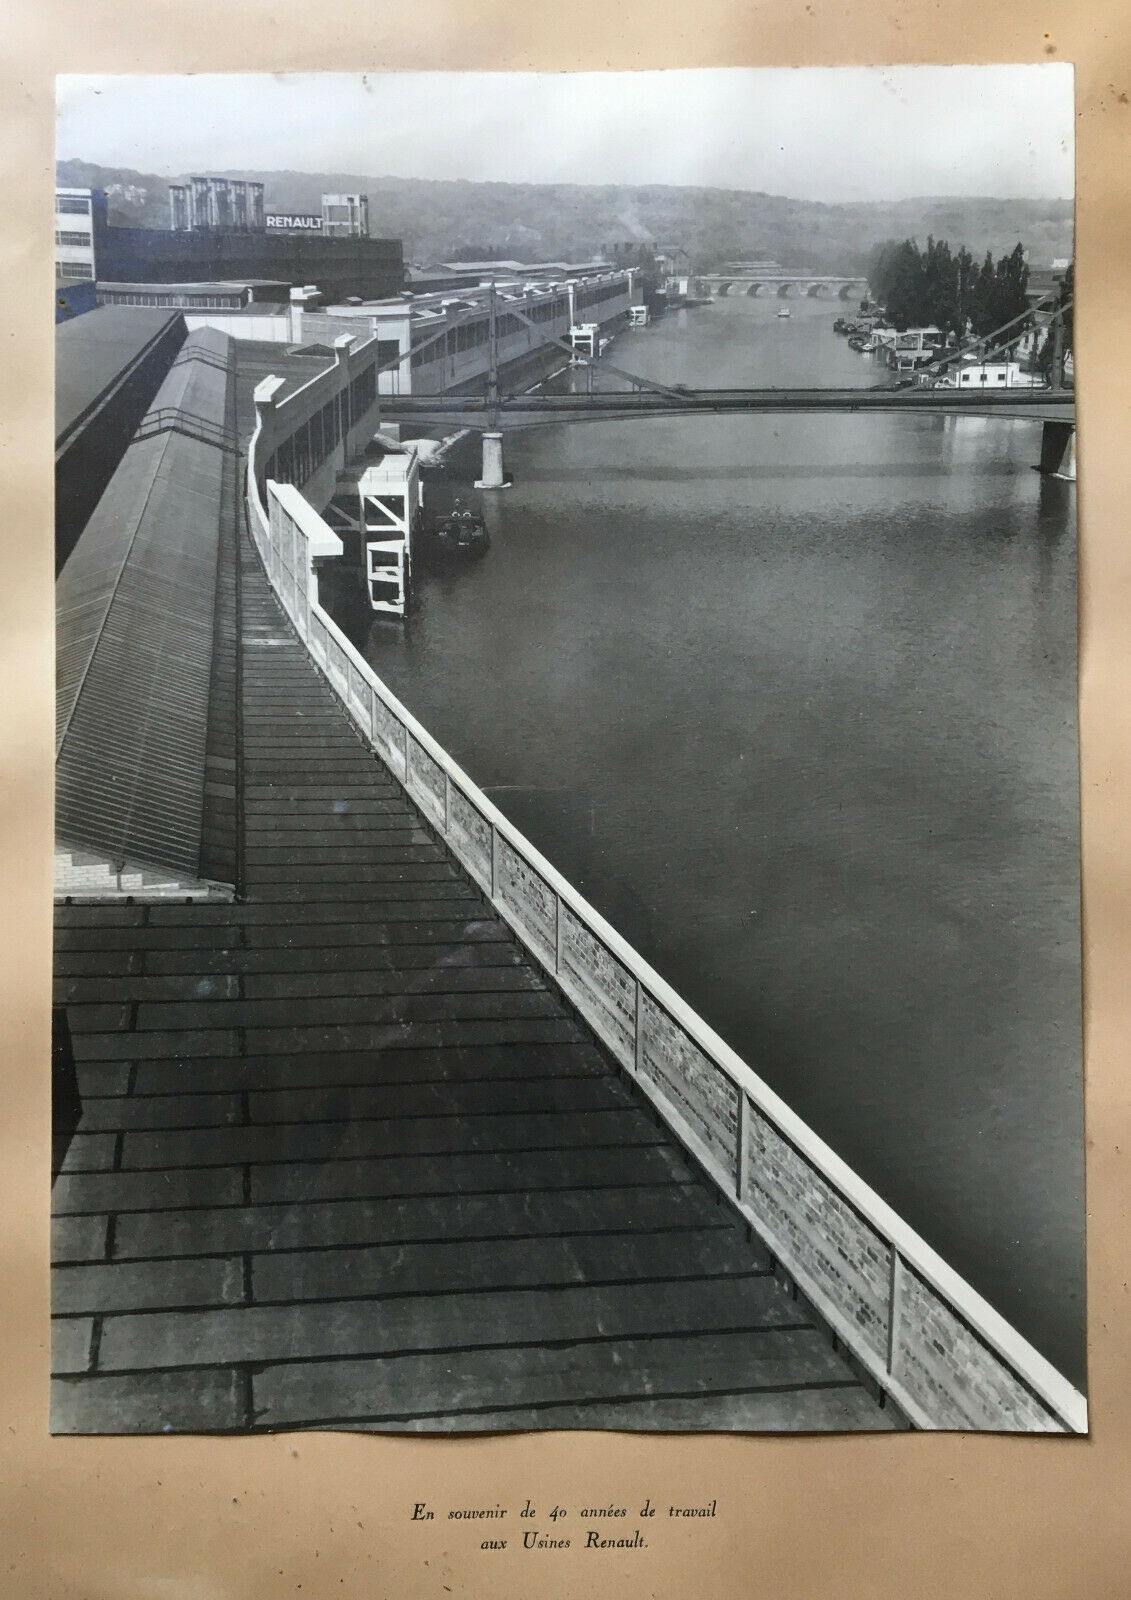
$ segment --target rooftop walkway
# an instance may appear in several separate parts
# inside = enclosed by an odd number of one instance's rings
[[[55,999],[67,1009],[83,1112],[54,1191],[53,1414],[55,1432],[214,1431],[324,1426],[447,1431],[557,1427],[855,1430],[895,1426],[766,1256],[484,900],[389,774],[365,748],[272,597],[250,539],[227,551],[239,680],[236,750],[241,898],[227,902],[58,906]]]

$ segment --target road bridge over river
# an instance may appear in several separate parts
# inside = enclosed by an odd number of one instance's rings
[[[913,387],[774,389],[661,389],[657,386],[646,391],[602,392],[572,395],[501,395],[497,401],[475,396],[381,396],[382,419],[437,425],[521,427],[591,420],[627,420],[661,416],[852,412],[857,413],[987,416],[1073,425],[1076,414],[1072,391],[1014,389],[989,391]]]

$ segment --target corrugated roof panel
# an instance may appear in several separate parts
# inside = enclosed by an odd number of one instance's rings
[[[57,583],[58,674],[57,833],[65,842],[116,857],[151,861],[191,875],[199,871],[219,533],[233,481],[219,447],[173,430],[131,444]],[[191,337],[153,404],[187,410],[223,428],[228,403],[227,336],[206,329]]]

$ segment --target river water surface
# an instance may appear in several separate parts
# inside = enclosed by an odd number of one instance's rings
[[[359,639],[375,669],[519,828],[832,1147],[1069,1377],[1083,1383],[1084,1311],[1079,967],[1074,488],[1038,476],[1039,422],[837,414],[674,419],[562,425],[507,437],[513,488],[484,498],[493,549],[478,567],[424,577],[416,613],[404,630],[366,622]],[[777,301],[740,298],[677,314],[617,340],[613,359],[633,371],[688,385],[870,385],[881,375],[831,330],[839,305],[797,300],[780,320]]]

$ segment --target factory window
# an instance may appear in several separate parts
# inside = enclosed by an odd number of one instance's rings
[[[324,455],[336,446],[339,440],[337,406],[336,401],[332,401],[322,408],[321,417],[321,423]]]
[[[92,266],[88,263],[70,262],[62,262],[57,264],[56,270],[59,277],[66,279],[93,279],[94,274]]]
[[[352,417],[359,417],[364,410],[373,403],[376,396],[376,376],[375,365],[370,365],[350,386],[350,409]]]
[[[67,215],[90,215],[91,209],[91,203],[89,197],[65,196],[56,196],[56,213]]]
[[[88,232],[66,231],[56,230],[55,237],[55,244],[60,245],[90,246],[92,242],[92,235]]]
[[[308,426],[303,426],[296,433],[292,441],[294,452],[294,482],[300,486],[306,482],[311,472],[310,442]]]

